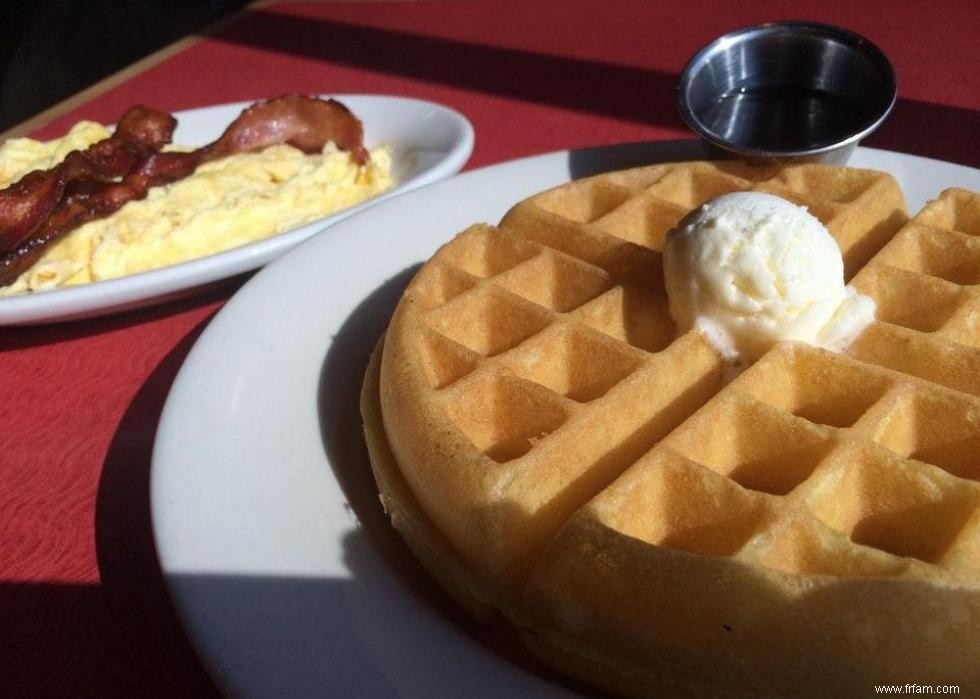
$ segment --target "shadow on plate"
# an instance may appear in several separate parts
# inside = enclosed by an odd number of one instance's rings
[[[351,532],[345,542],[346,561],[354,576],[354,581],[307,581],[307,585],[348,585],[347,595],[364,594],[363,605],[349,606],[352,611],[363,606],[362,613],[380,615],[377,625],[358,618],[349,625],[363,635],[377,626],[378,637],[365,639],[372,656],[396,675],[400,694],[403,687],[426,687],[417,696],[450,696],[458,694],[458,682],[467,678],[454,677],[447,661],[428,669],[439,677],[423,678],[412,675],[420,671],[403,657],[388,657],[393,640],[380,638],[385,634],[396,635],[419,624],[449,624],[448,630],[428,629],[428,634],[462,636],[476,644],[471,656],[481,656],[479,649],[491,649],[493,655],[482,652],[483,657],[468,657],[468,665],[506,660],[505,670],[521,677],[521,682],[539,682],[547,696],[568,696],[567,683],[533,660],[522,646],[515,632],[505,625],[479,625],[449,601],[416,561],[390,524],[380,504],[364,441],[359,406],[361,385],[371,352],[386,328],[400,295],[421,265],[412,266],[385,282],[359,304],[336,333],[322,366],[318,389],[319,418],[324,448],[339,483],[361,526]],[[369,589],[375,585],[396,586],[401,595],[408,593],[420,614],[404,621],[388,617],[402,608],[377,609],[376,601],[389,598],[391,591]],[[433,657],[419,652],[414,662],[433,662]],[[487,672],[499,674],[501,669],[493,665]],[[338,591],[321,589],[335,596]],[[402,640],[410,647],[411,637]]]
[[[346,533],[343,540],[344,562],[351,576],[342,578],[241,575],[175,574],[167,579],[177,596],[204,614],[193,619],[192,637],[208,634],[222,639],[222,653],[214,661],[230,663],[213,668],[216,679],[229,696],[274,698],[281,697],[345,696],[356,687],[357,697],[423,699],[460,696],[493,699],[518,693],[542,699],[571,699],[579,695],[558,680],[547,680],[547,670],[525,670],[518,662],[501,662],[507,657],[470,627],[475,626],[446,604],[432,613],[432,603],[438,592],[392,531],[378,532],[366,521]]]

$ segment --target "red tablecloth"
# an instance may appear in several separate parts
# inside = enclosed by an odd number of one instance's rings
[[[973,0],[941,3],[861,3],[848,0],[709,2],[705,0],[476,0],[447,2],[281,4],[258,11],[99,96],[39,131],[40,136],[56,136],[81,117],[111,121],[136,101],[171,110],[270,96],[290,91],[389,93],[440,101],[467,114],[478,134],[469,168],[550,150],[616,142],[686,136],[675,110],[675,76],[695,49],[722,32],[762,20],[803,18],[839,24],[869,37],[891,57],[899,77],[900,99],[890,120],[867,144],[980,166],[980,88],[975,73],[980,6]],[[154,557],[148,513],[148,471],[156,422],[174,376],[195,339],[241,281],[211,295],[107,318],[0,332],[0,696],[212,696],[217,693],[184,636],[167,599]]]

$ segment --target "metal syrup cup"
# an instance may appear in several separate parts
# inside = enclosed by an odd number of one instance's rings
[[[787,160],[845,164],[859,141],[876,129],[890,113],[898,94],[895,71],[884,53],[867,39],[841,28],[818,23],[789,21],[762,24],[743,28],[721,36],[696,52],[681,74],[678,86],[679,107],[683,119],[702,139],[711,155],[722,157],[739,157],[752,161]]]

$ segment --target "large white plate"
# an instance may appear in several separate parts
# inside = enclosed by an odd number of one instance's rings
[[[458,173],[472,153],[474,138],[472,125],[463,115],[445,106],[411,98],[371,95],[335,95],[363,121],[366,143],[370,148],[380,144],[389,145],[393,158],[394,188],[359,205],[282,234],[196,260],[122,278],[28,295],[0,299],[0,325],[34,324],[97,316],[156,303],[194,292],[219,281],[263,266],[298,243],[351,214],[398,194]],[[224,129],[250,102],[240,102],[174,113],[178,120],[173,142],[190,145],[203,145],[216,139]]]
[[[367,358],[412,271],[443,242],[473,221],[497,221],[511,204],[532,193],[576,177],[627,165],[700,156],[694,143],[672,142],[549,154],[474,171],[402,196],[346,220],[261,271],[236,294],[201,336],[178,375],[162,415],[153,456],[151,488],[154,531],[162,568],[180,615],[201,656],[225,690],[239,697],[371,696],[432,697],[570,696],[576,689],[527,666],[520,654],[499,649],[512,647],[484,637],[450,608],[407,554],[380,511],[361,437],[357,395]],[[980,189],[980,170],[886,151],[859,148],[851,164],[889,171],[899,179],[913,211],[948,185]]]

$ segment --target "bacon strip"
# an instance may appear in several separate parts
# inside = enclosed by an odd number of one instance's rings
[[[15,183],[0,191],[0,251],[13,249],[31,235],[52,213],[61,201],[67,189],[75,183],[84,180],[109,180],[125,175],[139,159],[169,143],[177,122],[171,115],[143,107],[133,107],[124,114],[112,136],[93,144],[83,151],[73,151],[58,165],[50,169],[31,172]]]
[[[361,122],[341,103],[332,99],[326,101],[292,93],[276,99],[257,103],[248,108],[231,124],[217,141],[204,148],[207,152],[206,161],[237,153],[260,149],[285,142],[308,154],[320,152],[328,141],[332,141],[342,150],[348,151],[360,166],[368,161],[368,153],[363,144],[363,130]]]
[[[150,187],[171,183],[192,174],[202,163],[238,153],[262,149],[271,145],[287,143],[307,153],[319,152],[328,141],[333,141],[359,164],[367,162],[368,153],[363,144],[363,130],[360,121],[342,104],[332,99],[326,101],[299,95],[288,95],[281,98],[255,104],[243,111],[216,141],[195,151],[162,153],[151,146],[164,132],[157,121],[135,121],[121,139],[123,144],[136,144],[144,149],[105,146],[95,158],[100,164],[113,163],[135,154],[121,180],[115,183],[97,175],[63,176],[68,180],[60,185],[59,202],[49,208],[48,191],[39,185],[35,193],[34,208],[28,211],[32,226],[29,232],[11,245],[7,245],[2,226],[9,225],[11,230],[21,230],[28,225],[15,219],[0,226],[0,286],[11,283],[39,259],[47,247],[66,233],[90,221],[103,218],[115,212],[127,202],[144,198]],[[86,166],[69,165],[66,169],[75,175]],[[40,220],[35,208],[47,207],[47,213]],[[7,214],[0,203],[0,218],[5,219]]]

